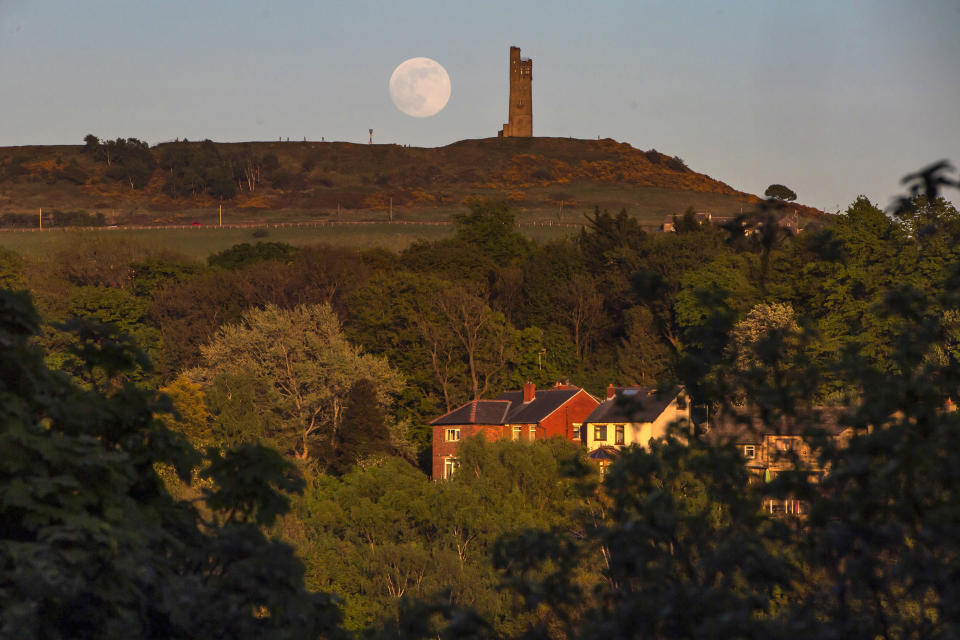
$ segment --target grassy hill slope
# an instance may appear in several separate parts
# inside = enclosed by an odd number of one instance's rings
[[[340,216],[347,219],[382,219],[392,206],[395,220],[441,220],[464,208],[472,197],[507,198],[527,220],[582,221],[582,214],[597,206],[615,211],[624,208],[650,226],[689,207],[723,216],[735,213],[757,202],[758,198],[686,167],[681,160],[653,151],[642,151],[612,140],[582,140],[562,138],[493,138],[461,141],[438,149],[328,142],[166,143],[150,148],[153,164],[135,189],[115,159],[112,164],[83,146],[0,147],[0,214],[36,213],[38,209],[103,213],[110,224],[156,224],[215,219],[217,206],[222,203],[233,222],[319,221]],[[233,197],[214,197],[195,174],[202,169],[169,159],[187,154],[200,157],[236,185]],[[797,204],[800,215],[815,215],[816,211]]]

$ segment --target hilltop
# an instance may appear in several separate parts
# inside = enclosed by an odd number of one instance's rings
[[[563,208],[569,221],[582,220],[580,214],[596,206],[612,210],[624,208],[651,226],[689,207],[722,215],[737,213],[760,199],[687,167],[682,160],[653,150],[643,151],[618,141],[557,138],[493,138],[461,141],[443,147],[427,148],[335,142],[267,142],[225,143],[176,141],[150,147],[134,139],[101,142],[88,136],[87,145],[0,147],[0,214],[35,214],[37,210],[102,214],[109,223],[167,223],[210,215],[220,204],[248,221],[325,219],[338,214],[357,218],[388,210],[392,205],[396,219],[443,220],[475,197],[505,198],[527,215],[555,218]],[[802,216],[817,215],[815,210],[796,204]]]

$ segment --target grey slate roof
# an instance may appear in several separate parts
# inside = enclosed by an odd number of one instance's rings
[[[431,422],[430,425],[466,425],[470,424],[481,425],[530,424],[538,423],[555,411],[582,390],[576,387],[563,387],[550,389],[536,390],[534,398],[530,403],[523,403],[523,391],[506,391],[493,400],[480,400],[469,402]]]
[[[653,422],[675,398],[673,397],[657,397],[654,389],[645,387],[625,387],[616,389],[615,396],[604,401],[588,416],[584,423],[599,423],[622,422],[642,423]]]
[[[485,425],[497,425],[504,424],[504,420],[510,408],[511,402],[500,400],[479,400],[470,402],[438,418],[430,424],[435,425],[464,425],[468,424]]]
[[[511,409],[507,415],[505,423],[517,423],[524,424],[537,423],[548,416],[577,394],[581,390],[577,388],[557,388],[553,389],[537,390],[534,398],[531,402],[523,404],[523,391],[507,391],[498,396],[497,400],[505,400],[511,402]]]

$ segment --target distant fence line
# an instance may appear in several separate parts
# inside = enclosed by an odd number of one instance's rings
[[[387,221],[368,220],[364,221],[329,221],[318,221],[263,223],[232,223],[220,225],[213,224],[205,225],[182,224],[178,225],[118,225],[87,227],[48,227],[41,229],[37,227],[0,227],[0,231],[9,232],[101,231],[144,230],[201,229],[237,229],[260,228],[307,227],[359,225],[414,225],[437,226],[453,226],[453,221],[405,221],[401,220]],[[518,222],[519,227],[558,227],[581,228],[583,224],[577,223],[546,221]]]

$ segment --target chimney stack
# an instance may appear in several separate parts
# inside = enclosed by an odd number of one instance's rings
[[[535,384],[531,382],[525,382],[523,389],[523,403],[529,403],[534,399],[535,395]]]
[[[614,397],[616,393],[616,389],[612,383],[610,383],[607,388],[606,399],[610,399]]]

